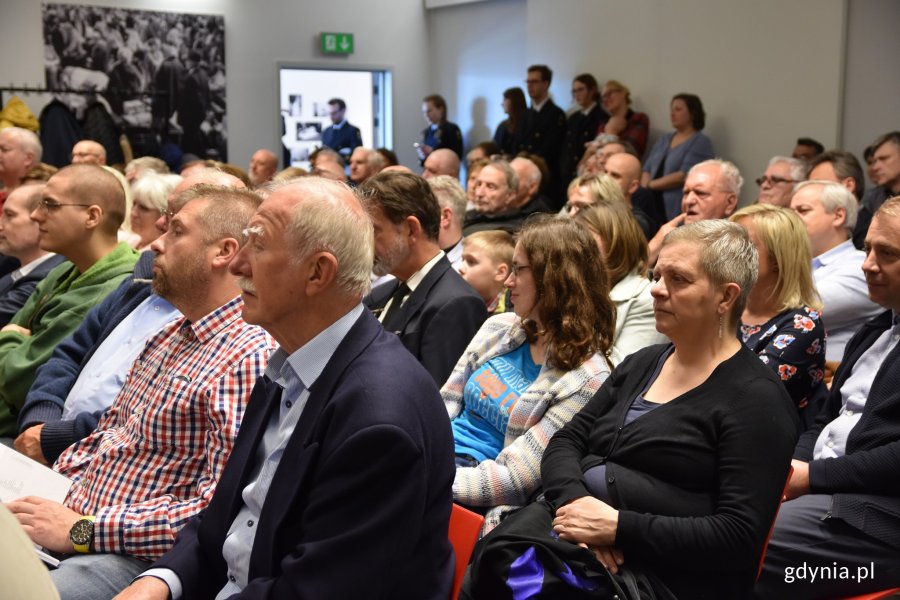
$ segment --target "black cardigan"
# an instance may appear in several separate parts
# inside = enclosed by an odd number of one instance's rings
[[[848,343],[840,366],[835,375],[828,401],[811,429],[804,433],[797,445],[794,458],[809,462],[809,479],[812,493],[834,494],[832,514],[869,535],[900,550],[900,439],[900,345],[888,354],[873,380],[862,416],[848,436],[845,457],[812,460],[814,445],[822,429],[838,416],[843,404],[840,390],[859,358],[892,324],[892,311],[888,310],[865,323]]]
[[[655,572],[679,597],[688,598],[734,598],[748,595],[753,586],[763,544],[784,488],[792,452],[797,438],[797,413],[782,384],[754,353],[744,347],[717,367],[703,384],[623,426],[624,418],[634,397],[644,389],[659,358],[670,346],[660,345],[643,349],[622,362],[587,405],[551,439],[540,468],[547,498],[556,508],[573,499],[589,495],[582,473],[591,467],[605,462],[608,488],[615,507],[620,510],[615,546],[622,550],[626,562]]]

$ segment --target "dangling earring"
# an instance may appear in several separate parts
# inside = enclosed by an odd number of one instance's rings
[[[724,327],[724,317],[721,315],[719,315],[719,324],[718,335],[719,339],[723,339]]]

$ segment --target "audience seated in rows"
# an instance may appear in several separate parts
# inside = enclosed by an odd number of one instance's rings
[[[144,252],[135,266],[133,275],[125,280],[96,307],[90,311],[72,335],[58,344],[45,364],[39,367],[18,419],[19,436],[15,441],[15,448],[36,461],[46,464],[53,463],[64,449],[82,439],[94,430],[102,414],[112,402],[126,381],[129,369],[144,347],[145,343],[169,322],[182,315],[178,309],[151,289],[154,252]],[[185,201],[181,194],[200,184],[243,188],[243,182],[222,171],[208,169],[199,171],[181,181],[170,194],[167,206],[157,223],[160,234],[168,230],[169,214],[178,213]]]
[[[32,214],[41,229],[40,245],[43,250],[64,255],[67,260],[54,269],[36,288],[23,307],[0,332],[0,436],[14,436],[16,419],[39,366],[46,362],[57,345],[80,325],[86,314],[132,272],[139,254],[126,244],[117,242],[117,232],[125,217],[124,191],[118,180],[101,168],[93,165],[73,165],[60,170],[47,184],[38,207]]]
[[[541,489],[539,466],[544,449],[554,433],[578,412],[606,379],[611,368],[607,358],[614,332],[615,310],[609,296],[609,278],[598,249],[588,231],[568,219],[548,216],[530,220],[519,234],[514,253],[513,264],[506,281],[514,311],[491,317],[472,339],[441,390],[453,427],[457,468],[453,488],[454,501],[486,512],[485,532],[498,525],[504,514],[527,503]],[[559,313],[569,316],[565,321],[558,318]]]
[[[511,582],[547,597],[614,597],[612,586],[603,587],[606,572],[626,572],[659,598],[744,598],[753,586],[764,541],[780,501],[795,440],[797,416],[779,379],[732,335],[718,335],[720,322],[727,331],[735,330],[756,271],[756,253],[743,228],[723,220],[708,220],[681,227],[667,237],[656,268],[653,289],[658,329],[674,343],[652,346],[627,357],[581,410],[550,440],[542,459],[540,472],[545,498],[510,516],[482,540],[474,553],[470,582],[464,583],[462,598],[509,598]],[[570,566],[575,578],[549,566],[559,561]],[[587,593],[583,583],[601,586]]]
[[[263,377],[257,380],[233,450],[208,509],[182,530],[172,550],[126,592],[125,596],[164,600],[172,594],[201,599],[239,595],[258,597],[301,594],[313,597],[445,600],[449,595],[455,567],[448,535],[453,472],[452,437],[436,385],[390,332],[386,332],[360,304],[372,269],[372,228],[361,205],[344,186],[320,179],[302,178],[272,193],[249,223],[249,239],[230,265],[244,289],[244,320],[264,326],[280,344]],[[414,175],[384,174],[394,178]]]
[[[243,303],[236,277],[229,272],[229,264],[240,247],[241,233],[259,203],[259,198],[248,192],[201,186],[188,191],[185,205],[170,219],[169,230],[152,244],[155,251],[153,289],[184,314],[151,337],[129,370],[125,383],[92,434],[63,451],[53,468],[74,481],[63,505],[40,498],[25,498],[8,504],[36,543],[52,551],[68,555],[50,575],[62,597],[109,597],[123,588],[153,560],[169,550],[178,531],[208,504],[230,452],[249,398],[249,391],[264,369],[274,343],[261,328],[246,324],[241,317]]]
[[[377,276],[392,275],[397,279],[376,287],[364,300],[366,307],[376,312],[385,329],[398,335],[406,348],[417,358],[438,384],[446,380],[458,358],[487,316],[485,305],[481,298],[453,269],[439,246],[440,208],[426,180],[413,174],[387,172],[370,178],[360,189],[360,194],[373,222],[375,234],[375,259],[373,271]]]

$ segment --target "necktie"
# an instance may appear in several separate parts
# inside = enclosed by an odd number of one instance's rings
[[[389,330],[389,324],[394,317],[399,313],[404,298],[410,291],[410,289],[405,282],[401,282],[391,297],[390,306],[382,322],[385,328]]]

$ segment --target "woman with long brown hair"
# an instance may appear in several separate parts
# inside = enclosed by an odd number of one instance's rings
[[[525,504],[540,487],[539,466],[543,451],[553,434],[581,409],[610,373],[607,356],[614,336],[615,309],[609,297],[609,278],[597,245],[586,229],[566,218],[540,217],[527,220],[516,243],[510,275],[505,282],[515,311],[488,318],[467,348],[441,391],[450,416],[454,434],[457,469],[453,492],[455,502],[486,511],[486,531],[498,523],[503,513]]]
[[[503,109],[508,117],[498,125],[493,139],[500,146],[502,154],[509,157],[516,156],[522,141],[523,119],[527,107],[525,95],[521,88],[513,87],[505,90],[503,94]]]

